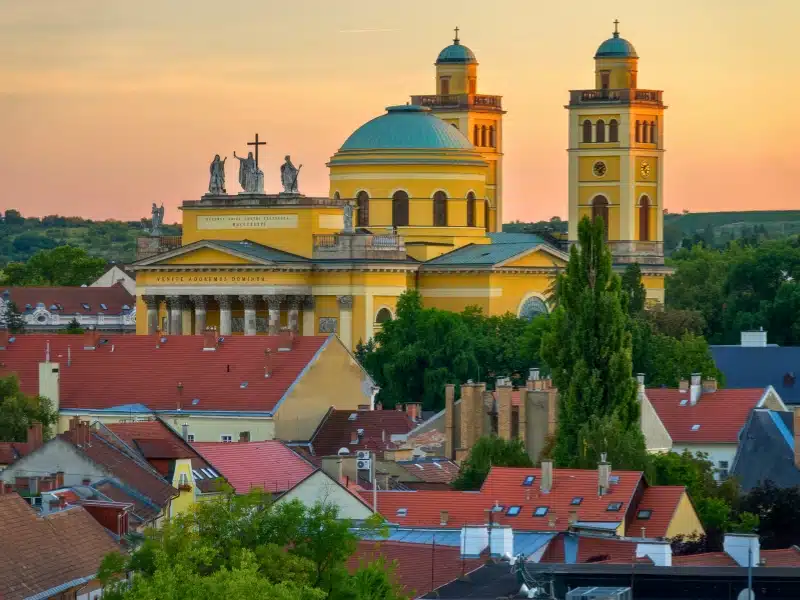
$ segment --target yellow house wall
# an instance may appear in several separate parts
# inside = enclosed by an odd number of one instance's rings
[[[648,182],[653,183],[657,182],[658,164],[658,158],[653,156],[647,156],[643,157],[638,157],[635,159],[636,169],[636,182]],[[647,162],[650,167],[650,173],[646,178],[642,173],[641,168],[642,162]]]
[[[647,196],[650,202],[648,228],[648,241],[663,241],[656,223],[659,209],[657,194],[657,187],[653,186],[639,186],[636,186],[636,208],[634,212],[635,227],[634,231],[636,239],[639,240],[640,222],[640,213],[641,199],[643,195]]]
[[[685,492],[680,500],[676,511],[668,528],[666,538],[672,538],[679,535],[690,537],[695,534],[701,536],[705,534],[704,530],[697,514],[687,494]]]
[[[618,156],[581,156],[579,159],[579,181],[586,182],[598,183],[606,181],[619,181],[620,177],[620,160]],[[606,166],[606,174],[602,177],[594,176],[593,169],[595,162],[603,162]],[[593,148],[598,145],[592,144]]]
[[[565,261],[546,252],[542,251],[535,251],[516,260],[507,263],[503,266],[510,267],[544,267],[563,266],[567,265]]]
[[[201,248],[183,255],[174,257],[163,261],[159,264],[180,265],[196,265],[219,264],[253,264],[250,260],[209,248]]]
[[[179,490],[179,495],[172,500],[170,508],[170,516],[175,516],[189,511],[196,501],[196,497],[199,492],[196,487],[192,471],[190,459],[176,459],[174,473],[171,484],[176,489],[178,489],[181,474],[185,475],[187,480],[191,486],[191,491],[183,491]]]
[[[369,377],[353,357],[335,337],[328,344],[310,364],[285,398],[275,414],[276,432],[278,439],[287,440],[308,440],[331,406],[344,410],[357,410],[359,405],[369,405],[371,400],[371,383]]]
[[[196,286],[202,284],[206,284],[210,287],[222,285],[251,286],[276,285],[307,285],[310,277],[310,272],[296,272],[260,271],[241,272],[225,270],[205,273],[188,271],[163,272],[151,271],[141,271],[137,273],[137,293],[142,294],[142,287],[175,286]]]
[[[330,317],[339,318],[339,308],[336,296],[315,296],[315,333],[319,335],[319,319],[325,317]]]
[[[496,272],[491,275],[490,284],[492,288],[498,288],[502,289],[502,295],[492,297],[490,301],[490,315],[502,315],[508,312],[517,315],[521,303],[526,296],[531,293],[546,295],[546,291],[552,281],[550,275],[527,273],[502,273]]]
[[[595,89],[601,89],[602,85],[600,74],[601,71],[609,71],[609,88],[614,89],[635,88],[637,83],[635,79],[638,68],[638,60],[634,58],[600,58],[595,61],[596,76]]]
[[[641,278],[646,290],[646,299],[648,303],[655,302],[664,305],[665,297],[664,283],[665,275],[646,275]]]
[[[443,93],[441,87],[441,77],[449,77],[449,94],[460,94],[468,92],[468,78],[477,78],[477,64],[472,64],[468,65],[447,63],[436,66],[436,77],[435,88],[440,96]]]

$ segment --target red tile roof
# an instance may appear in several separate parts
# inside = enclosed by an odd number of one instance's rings
[[[396,464],[404,468],[408,473],[424,482],[431,483],[450,483],[458,477],[460,470],[457,464],[452,461],[445,459],[422,459],[424,460],[402,461],[397,461]]]
[[[794,546],[785,549],[767,550],[760,550],[760,559],[766,561],[766,567],[800,567],[800,548]]]
[[[485,565],[485,558],[461,560],[459,548],[440,545],[435,546],[422,544],[386,541],[377,542],[369,541],[361,541],[355,554],[348,560],[347,567],[352,573],[362,564],[367,564],[381,558],[388,564],[397,563],[394,567],[394,582],[405,589],[406,593],[419,597]]]
[[[18,310],[24,313],[26,309],[26,305],[30,305],[32,310],[36,308],[37,304],[41,303],[48,312],[67,316],[80,315],[95,315],[100,313],[110,315],[117,315],[128,311],[122,307],[127,305],[131,309],[135,308],[135,297],[126,290],[120,283],[107,287],[18,287],[0,288],[0,294],[8,290],[10,300],[16,303]],[[51,310],[51,306],[61,304],[62,310]],[[101,304],[105,304],[108,309],[102,309]],[[89,305],[89,309],[84,308],[83,304]]]
[[[100,335],[109,342],[99,345],[96,350],[84,350],[84,337],[80,335],[52,335],[30,334],[16,336],[15,342],[0,352],[0,376],[18,373],[22,391],[27,394],[38,394],[38,364],[44,360],[46,346],[49,340],[52,361],[60,364],[60,405],[62,409],[101,409],[141,403],[152,410],[170,410],[182,406],[184,410],[255,411],[271,411],[304,369],[331,337],[323,336],[296,337],[291,352],[277,352],[278,336],[227,336],[214,352],[203,351],[204,336],[170,336],[165,344],[156,336],[124,335]],[[272,376],[264,378],[265,351],[272,349]]]
[[[343,447],[348,448],[352,454],[359,450],[374,450],[381,459],[384,450],[395,447],[391,440],[392,435],[409,433],[416,425],[404,411],[388,410],[358,411],[332,409],[320,425],[311,440],[315,456],[335,455]],[[352,435],[362,428],[364,434],[360,436],[358,444],[351,444]],[[356,417],[351,420],[352,414]]]
[[[3,600],[16,600],[36,595],[71,581],[95,575],[104,556],[111,552],[120,551],[119,547],[103,527],[82,508],[78,507],[41,517],[37,515],[26,501],[16,494],[0,495],[0,557],[0,572],[1,592]]]
[[[689,391],[683,392],[677,389],[659,388],[647,388],[646,394],[673,441],[677,443],[737,443],[739,433],[747,420],[751,410],[754,409],[766,391],[761,388],[733,389],[721,389],[715,392],[702,394],[694,407],[687,403],[681,407],[681,401],[690,399]],[[696,430],[692,430],[695,425],[701,426]]]
[[[738,566],[734,559],[724,552],[710,552],[700,554],[677,556],[673,556],[672,561],[673,566],[734,566]]]
[[[616,538],[610,538],[594,537],[581,535],[577,537],[577,563],[598,562],[607,562],[617,564],[629,564],[636,561],[636,549],[637,545],[635,541]],[[559,535],[550,542],[541,559],[541,563],[565,563],[564,539],[563,535]]]
[[[448,491],[377,491],[377,510],[388,521],[402,526],[415,527],[440,526],[442,510],[448,512],[447,528],[459,528],[465,525],[479,525],[487,522],[487,510],[493,503],[478,492]],[[372,505],[372,491],[361,491],[362,498]],[[398,509],[405,509],[405,514],[398,514]]]
[[[626,529],[626,534],[630,536],[654,538],[659,537],[666,537],[667,531],[681,499],[685,493],[685,488],[681,486],[651,486],[646,488],[640,500],[633,513],[633,517]],[[651,511],[649,518],[638,518],[644,509]],[[645,527],[645,536],[641,536],[641,529]]]
[[[24,442],[0,442],[0,465],[10,465],[20,458],[24,456],[28,453],[28,444]]]
[[[288,491],[314,471],[315,467],[309,463],[281,442],[276,440],[256,442],[235,442],[231,443],[213,442],[204,442],[194,443],[193,447],[204,457],[213,463],[216,470],[225,477],[238,494],[246,493],[252,488],[260,488],[270,493],[282,493]]]

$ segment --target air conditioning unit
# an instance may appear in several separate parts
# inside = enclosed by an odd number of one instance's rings
[[[358,460],[360,461],[365,460],[370,460],[370,451],[364,450],[360,450],[356,452],[357,461]]]
[[[357,469],[360,470],[370,470],[370,460],[357,460]]]

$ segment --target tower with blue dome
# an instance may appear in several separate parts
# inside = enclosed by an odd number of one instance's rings
[[[641,89],[638,84],[638,55],[634,45],[620,35],[619,22],[615,20],[613,34],[599,45],[594,55],[595,79],[592,89],[571,90],[569,105],[569,240],[577,240],[577,225],[584,216],[603,218],[616,267],[621,270],[627,263],[638,262],[643,270],[643,279],[651,301],[664,301],[664,277],[668,270],[664,265],[663,252],[664,110],[661,90]]]

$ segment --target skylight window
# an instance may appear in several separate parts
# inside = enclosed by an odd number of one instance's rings
[[[102,310],[108,310],[108,306],[104,303],[101,303],[100,306]]]
[[[701,425],[699,424],[694,424],[691,429],[693,430],[691,431],[697,431],[700,429]]]
[[[245,381],[241,383],[240,386],[241,389],[246,389],[248,387],[248,383],[249,382]]]
[[[495,504],[492,508],[492,512],[495,513],[501,512],[505,509],[504,505]]]
[[[211,474],[214,478],[217,478],[221,476],[211,468],[207,468],[206,471]]]
[[[610,483],[615,484],[619,483],[620,479],[621,478],[617,475],[612,475],[611,477],[610,475],[609,481]]]
[[[525,477],[522,483],[522,486],[532,486],[535,480],[535,476],[534,475],[530,475]]]
[[[407,515],[407,508],[398,508],[396,512],[396,516],[401,517],[406,517]]]
[[[680,406],[686,406],[688,402],[688,400],[687,399],[682,399],[680,402]]]
[[[357,413],[351,413],[348,418],[348,421],[355,421],[357,418]]]
[[[583,497],[573,497],[570,504],[573,506],[576,506],[581,505],[582,501],[583,501]]]
[[[90,305],[87,303],[82,303],[81,305],[85,311],[86,309],[87,311],[91,309]]]
[[[536,508],[533,514],[533,516],[537,517],[541,517],[546,516],[550,508],[545,506],[541,506]]]
[[[516,505],[514,506],[510,506],[506,512],[506,516],[515,516],[519,515],[521,508],[520,506]]]
[[[612,512],[618,512],[620,511],[622,507],[622,503],[620,502],[613,502],[608,505],[607,510],[607,511]]]
[[[643,520],[649,520],[652,514],[652,511],[648,509],[643,509],[645,510],[639,510],[637,514],[637,518]]]
[[[202,473],[207,477],[210,478],[214,478],[214,476],[208,468],[201,468]]]
[[[203,477],[198,470],[194,470],[193,468],[192,472],[196,480],[202,480],[203,478]]]

